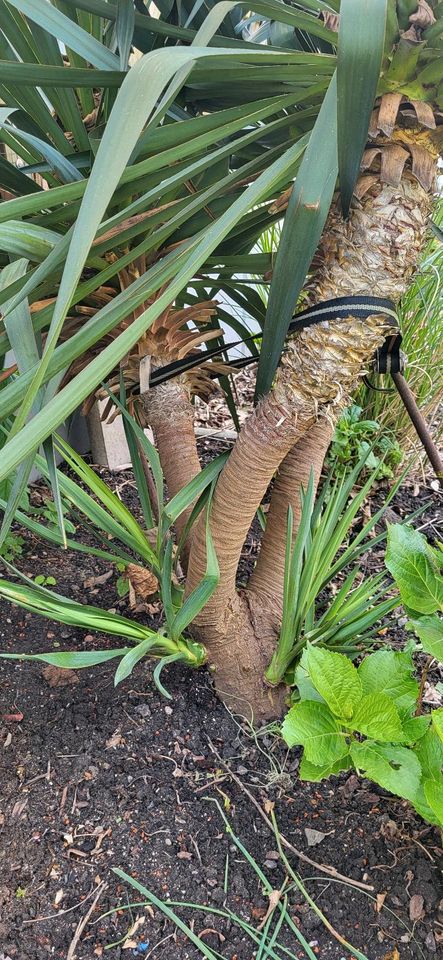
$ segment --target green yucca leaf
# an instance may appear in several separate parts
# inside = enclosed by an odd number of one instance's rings
[[[121,527],[125,529],[135,544],[140,555],[157,570],[158,566],[157,558],[144,532],[133,515],[112,490],[73,449],[62,437],[56,435],[55,440],[56,449],[62,453],[65,460],[77,474],[81,480],[101,502],[109,513]]]
[[[354,189],[359,172],[362,155],[366,142],[380,74],[385,40],[385,30],[388,0],[360,0],[357,11],[354,0],[341,0],[337,68],[337,121],[339,176],[342,206],[344,215],[348,215]]]
[[[164,509],[164,513],[170,522],[174,523],[181,514],[210,486],[214,483],[226,462],[229,456],[229,451],[216,457],[195,477],[167,503]]]
[[[140,641],[153,636],[153,631],[117,614],[112,614],[107,611],[93,606],[81,604],[67,599],[45,588],[31,587],[10,582],[2,579],[0,583],[0,596],[30,611],[68,625],[124,637],[133,640]]]
[[[129,650],[122,659],[116,671],[114,679],[114,685],[116,686],[129,676],[138,662],[147,654],[154,644],[156,639],[155,635],[144,639],[135,647]]]
[[[128,65],[128,61],[131,48],[135,24],[135,10],[133,0],[117,0],[116,33],[117,44],[119,49],[120,69],[126,72]]]
[[[62,13],[47,0],[9,0],[10,4],[58,40],[62,42],[71,49],[75,51],[87,61],[100,69],[111,70],[116,70],[119,66],[118,58],[101,43],[96,40],[93,36],[82,29]]]
[[[49,144],[46,143],[41,139],[21,129],[17,129],[11,122],[6,122],[14,112],[16,112],[14,108],[0,108],[0,128],[7,132],[15,134],[18,139],[35,148],[42,155],[49,165],[49,168],[57,172],[65,183],[77,181],[83,177],[77,168],[61,153]]]
[[[0,480],[12,469],[65,419],[91,391],[99,383],[104,379],[162,311],[185,286],[235,224],[240,221],[246,212],[263,200],[276,183],[280,183],[293,167],[303,150],[304,144],[298,143],[291,147],[259,176],[205,232],[203,238],[192,247],[185,260],[185,264],[177,273],[167,289],[154,303],[108,346],[52,400],[45,406],[44,415],[39,414],[20,431],[20,436],[12,438],[3,449],[0,470]],[[34,379],[34,387],[44,376],[44,371],[40,370],[38,380]]]
[[[295,182],[285,217],[283,229],[275,264],[269,297],[256,383],[256,400],[269,391],[277,368],[291,319],[326,220],[335,187],[338,168],[337,161],[336,116],[337,96],[335,76],[325,97]]]
[[[67,537],[66,546],[71,550],[85,553],[89,556],[95,556],[106,560],[110,563],[117,563],[121,562],[128,563],[132,562],[133,558],[128,554],[124,553],[119,547],[114,544],[112,552],[93,547],[89,544],[85,544]],[[27,529],[40,539],[45,539],[50,542],[63,546],[63,540],[60,532],[37,521],[31,516],[19,509],[14,514],[16,520],[19,524]],[[0,498],[0,509],[5,510],[7,503],[3,498]]]
[[[206,570],[203,578],[186,599],[173,620],[171,627],[171,637],[177,641],[186,628],[197,616],[209,600],[218,585],[220,574],[218,562],[214,547],[209,523],[210,507],[211,499],[209,499],[206,517]]]
[[[102,651],[79,651],[52,653],[30,654],[6,653],[0,651],[0,658],[5,659],[23,661],[30,661],[43,662],[64,669],[69,669],[74,670],[92,667],[106,662],[112,659],[124,657],[132,648],[119,648],[114,650]]]
[[[0,82],[14,86],[37,86],[41,83],[44,87],[51,86],[65,88],[119,88],[126,74],[118,70],[118,65],[112,70],[95,70],[88,68],[62,67],[43,64],[25,63],[2,60],[0,64]]]

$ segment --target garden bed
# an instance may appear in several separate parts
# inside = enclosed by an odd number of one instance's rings
[[[263,809],[273,800],[280,832],[302,853],[373,889],[360,891],[287,853],[292,865],[306,880],[307,889],[337,931],[372,960],[408,960],[435,955],[441,943],[443,917],[438,915],[440,834],[417,817],[408,803],[394,798],[372,784],[347,774],[319,785],[297,782],[297,751],[289,753],[270,730],[254,736],[250,727],[228,713],[215,697],[207,670],[191,674],[173,666],[162,675],[173,700],[165,700],[154,687],[144,663],[115,691],[112,665],[75,674],[66,685],[50,685],[61,677],[49,675],[42,664],[0,662],[0,730],[2,747],[0,778],[0,958],[43,960],[47,957],[92,960],[96,957],[154,957],[158,960],[188,960],[201,954],[157,909],[124,906],[142,898],[111,871],[114,866],[128,872],[162,899],[187,900],[204,905],[200,912],[176,908],[206,944],[229,960],[251,960],[255,945],[236,924],[209,911],[230,909],[258,928],[268,905],[258,878],[227,832],[216,799],[236,834],[277,890],[285,876],[274,836],[252,799]],[[81,601],[124,610],[125,601],[116,600],[115,575],[101,583],[95,579],[108,571],[104,562],[49,549],[27,536],[20,567],[24,572],[55,576],[57,591]],[[15,652],[117,645],[47,621],[1,602],[1,646]],[[350,955],[324,926],[297,890],[289,893],[290,915],[318,957],[333,960]],[[441,517],[441,495],[422,489],[419,496],[431,494],[432,502],[422,522],[435,537]],[[400,517],[421,502],[407,485],[393,505]],[[277,939],[298,957],[305,954],[285,924]],[[116,477],[122,496],[129,501],[132,495],[130,472]],[[404,639],[401,622],[387,634],[391,643]],[[256,540],[252,537],[245,550],[244,566],[251,564]],[[95,906],[81,932],[78,926],[98,896]],[[431,676],[426,695],[432,699],[435,677]],[[139,919],[139,924],[125,945],[125,936]],[[118,911],[100,920],[101,915],[118,907]]]

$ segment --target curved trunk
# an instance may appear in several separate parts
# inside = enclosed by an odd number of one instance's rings
[[[281,605],[275,597],[246,591],[240,602],[235,583],[239,558],[247,532],[265,492],[276,470],[294,445],[316,423],[316,417],[341,407],[366,359],[384,339],[386,319],[374,316],[370,329],[364,328],[361,320],[353,318],[332,324],[327,332],[318,327],[305,330],[296,340],[290,342],[277,374],[275,386],[245,424],[216,486],[211,507],[211,531],[220,569],[220,582],[209,601],[192,624],[192,634],[206,645],[217,691],[224,701],[231,703],[232,688],[236,699],[249,704],[255,719],[261,720],[276,716],[284,698],[284,691],[275,691],[272,697],[263,679],[263,663],[270,660],[279,632]],[[196,526],[190,553],[186,590],[189,594],[202,578],[206,567],[205,525],[202,519]],[[238,664],[229,686],[230,664]],[[243,627],[238,618],[239,602],[242,610]],[[247,658],[247,671],[242,671],[242,661]],[[318,361],[320,355],[323,360],[319,371]]]
[[[295,451],[283,469],[280,482],[286,499],[294,500],[297,491],[290,489],[290,475],[297,485],[306,474],[311,448],[308,433],[318,421],[333,421],[389,330],[389,320],[378,315],[363,321],[351,316],[345,320],[327,322],[305,329],[288,343],[271,392],[264,398],[242,429],[231,456],[218,481],[212,504],[211,529],[220,568],[220,584],[192,626],[193,633],[206,644],[219,695],[226,700],[227,674],[234,677],[234,695],[251,705],[256,720],[273,717],[281,700],[271,701],[264,680],[257,685],[255,670],[260,668],[264,650],[270,650],[279,630],[281,562],[276,577],[277,592],[270,589],[272,558],[277,556],[279,534],[283,556],[286,525],[283,519],[285,508],[274,506],[268,544],[264,548],[263,559],[251,581],[251,589],[239,599],[235,587],[236,570],[246,533],[274,473],[295,444],[299,443],[300,464]],[[415,267],[424,243],[426,221],[430,208],[430,195],[407,170],[399,184],[370,183],[370,192],[355,202],[350,220],[342,221],[338,198],[330,212],[317,255],[315,277],[307,292],[311,303],[340,296],[369,295],[399,300]],[[187,590],[191,591],[202,578],[206,565],[204,528],[201,522],[196,528],[190,555]],[[255,661],[255,669],[242,671],[243,658]],[[239,609],[247,619],[240,628]]]
[[[295,539],[301,518],[301,487],[306,490],[312,470],[314,478],[314,488],[317,489],[325,457],[333,435],[336,417],[325,419],[320,419],[293,447],[280,465],[273,489],[266,524],[266,528],[257,562],[248,584],[248,591],[267,599],[280,613],[283,603],[285,556],[284,544],[286,540],[288,507],[291,506],[293,511],[293,539]]]

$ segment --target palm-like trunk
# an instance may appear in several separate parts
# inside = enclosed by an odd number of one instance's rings
[[[215,488],[211,511],[211,530],[220,568],[220,585],[192,625],[193,634],[206,645],[218,695],[237,712],[252,713],[255,720],[273,717],[281,708],[285,690],[270,690],[262,678],[274,650],[281,620],[287,504],[292,503],[297,519],[300,484],[306,485],[312,467],[317,482],[336,417],[347,402],[358,380],[389,331],[389,321],[378,314],[364,321],[354,317],[309,327],[288,342],[273,387],[246,422]],[[399,300],[420,258],[431,201],[429,191],[417,179],[424,162],[416,137],[411,136],[412,148],[419,148],[420,163],[414,157],[415,171],[405,170],[402,177],[382,158],[382,167],[397,183],[381,183],[379,173],[369,172],[359,187],[350,219],[342,220],[338,197],[332,208],[316,255],[314,279],[306,290],[311,303],[340,296],[369,295]],[[237,566],[246,535],[263,496],[278,470],[259,561],[247,588],[239,592],[236,587]],[[189,558],[187,592],[191,592],[204,575],[206,563],[205,532],[203,520],[194,529]],[[174,452],[164,449],[164,467],[174,459],[175,486],[182,487],[196,467],[192,459],[181,467]],[[406,131],[400,132],[406,157]],[[379,162],[379,148],[369,160]],[[393,145],[398,159],[398,140]],[[185,433],[187,451],[189,424]],[[155,432],[161,441],[159,425]]]

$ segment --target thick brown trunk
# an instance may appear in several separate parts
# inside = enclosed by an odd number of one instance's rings
[[[314,489],[317,489],[325,457],[333,435],[334,423],[332,418],[320,419],[293,447],[280,465],[273,489],[267,519],[266,528],[256,566],[248,583],[248,591],[265,598],[280,612],[282,608],[283,598],[285,559],[285,545],[287,529],[287,516],[289,504],[293,511],[293,538],[295,539],[301,516],[301,488],[307,488],[312,470],[314,479]]]
[[[281,715],[286,692],[284,687],[273,688],[264,684],[263,676],[273,654],[278,636],[278,620],[266,604],[261,604],[260,598],[254,598],[242,591],[233,594],[226,605],[223,618],[216,625],[195,631],[207,641],[210,636],[210,663],[218,696],[231,711],[248,718],[253,723]]]
[[[262,676],[258,682],[255,671],[271,658],[278,636],[281,606],[273,596],[246,592],[241,601],[243,626],[240,630],[239,599],[236,590],[236,574],[241,551],[253,517],[275,472],[294,445],[316,423],[316,419],[340,409],[366,358],[368,351],[372,354],[383,340],[386,320],[378,316],[369,329],[364,328],[361,320],[353,318],[331,324],[327,332],[319,327],[307,329],[289,344],[276,377],[275,386],[245,424],[216,486],[211,509],[211,532],[220,567],[220,582],[214,593],[192,625],[192,632],[207,648],[209,661],[214,670],[216,688],[225,702],[231,702],[232,692],[260,720],[276,716],[284,698],[284,691],[278,690],[271,696]],[[200,521],[196,526],[191,548],[186,589],[189,594],[203,577],[206,565],[206,539],[204,522]],[[233,663],[237,664],[232,681],[229,681]],[[247,668],[243,670],[242,661],[246,656]],[[319,355],[323,359],[319,370]],[[245,614],[245,601],[249,612]]]
[[[152,427],[170,499],[174,496],[196,476],[201,469],[197,451],[194,427],[194,412],[187,388],[175,379],[144,393],[141,398],[146,418]],[[180,515],[176,522],[176,530],[179,538],[182,534],[191,511],[192,505]],[[190,537],[188,537],[181,556],[184,566],[186,566],[190,548]]]
[[[290,470],[296,482],[305,474],[309,437],[307,433],[317,421],[335,418],[388,330],[386,318],[375,316],[363,321],[351,316],[345,320],[324,323],[304,330],[287,345],[273,388],[242,429],[231,456],[218,481],[212,505],[211,530],[220,566],[220,584],[192,627],[198,637],[206,644],[209,661],[214,667],[216,688],[224,699],[227,686],[241,702],[250,704],[256,719],[273,716],[280,701],[271,701],[264,681],[258,682],[253,670],[242,671],[242,658],[259,666],[278,633],[280,605],[269,585],[273,570],[265,558],[252,581],[252,588],[239,600],[235,588],[236,571],[244,539],[252,519],[272,476],[294,445],[300,442],[301,464],[291,459]],[[338,200],[332,208],[319,249],[315,278],[308,291],[310,302],[353,294],[387,297],[397,301],[403,293],[422,249],[430,203],[428,193],[408,172],[399,185],[379,184],[355,206],[350,221],[342,221]],[[205,573],[205,530],[200,522],[194,536],[189,562],[188,589],[193,589]],[[283,556],[287,500],[296,492],[285,489],[286,505],[276,506],[271,528],[272,554],[276,556],[278,549],[277,527],[281,535],[281,552]],[[246,617],[242,624],[238,618],[240,608]],[[281,578],[281,558],[276,576]],[[270,575],[262,576],[267,564]],[[282,473],[282,485],[286,476],[286,466]],[[245,600],[250,612],[245,615]],[[260,592],[256,588],[261,576]]]

